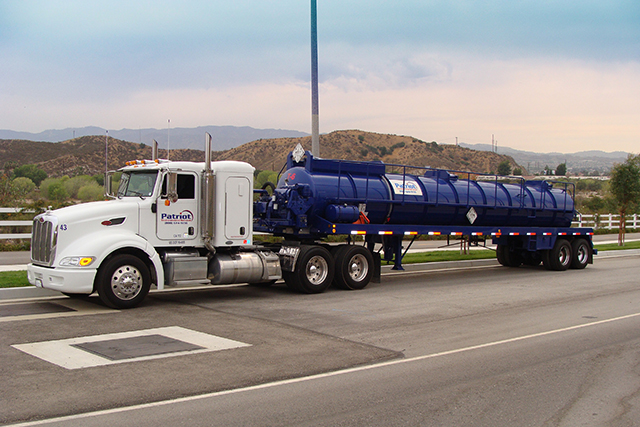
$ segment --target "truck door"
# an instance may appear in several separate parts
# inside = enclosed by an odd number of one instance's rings
[[[198,200],[196,196],[196,175],[188,173],[180,173],[177,177],[177,186],[178,200],[175,202],[169,202],[166,197],[167,177],[165,174],[163,181],[161,195],[157,201],[156,228],[157,238],[163,240],[168,240],[170,244],[181,244],[188,240],[194,240],[197,236],[199,223],[198,206]]]
[[[245,239],[249,238],[250,226],[252,222],[251,214],[252,192],[249,180],[245,177],[230,177],[226,179],[225,188],[225,203],[226,207],[225,218],[225,237],[228,239]]]

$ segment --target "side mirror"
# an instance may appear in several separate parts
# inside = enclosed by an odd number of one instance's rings
[[[172,171],[167,174],[167,198],[172,204],[178,201],[177,185],[177,181],[178,175]]]
[[[115,196],[113,193],[113,175],[114,171],[109,171],[105,173],[104,180],[104,193],[105,197],[110,198],[115,198]]]

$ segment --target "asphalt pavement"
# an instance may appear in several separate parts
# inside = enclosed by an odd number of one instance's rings
[[[640,417],[637,365],[640,361],[640,291],[637,286],[639,251],[610,251],[602,260],[582,270],[551,272],[541,266],[512,269],[492,265],[431,271],[386,272],[381,283],[373,283],[363,291],[332,290],[318,295],[292,294],[281,283],[269,288],[239,286],[152,294],[138,309],[117,311],[101,306],[95,297],[77,300],[63,297],[34,301],[0,302],[5,312],[0,318],[0,379],[6,392],[0,401],[0,423],[24,422],[28,425],[82,426],[123,425],[218,425],[227,427],[249,425],[316,426],[489,425],[497,427],[519,425],[634,425]],[[72,355],[102,340],[106,349],[124,334],[163,334],[170,328],[196,332],[244,343],[240,347],[218,351],[201,350],[149,357],[112,358],[99,366],[72,368],[62,366]],[[64,352],[54,350],[61,344],[66,345]]]

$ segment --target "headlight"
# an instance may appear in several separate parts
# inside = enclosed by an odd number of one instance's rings
[[[91,265],[95,259],[94,257],[66,257],[61,260],[59,264],[61,266],[66,266],[85,267]]]

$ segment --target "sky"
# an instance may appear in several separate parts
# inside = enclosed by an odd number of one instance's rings
[[[572,152],[592,150],[640,152],[640,0],[317,0],[318,16],[320,132],[351,129],[410,136],[440,143],[491,143],[492,135],[500,146],[539,152]],[[311,133],[310,0],[107,0],[0,0],[0,129],[31,132],[72,127],[97,126],[109,129],[187,127],[226,125],[298,130]]]

